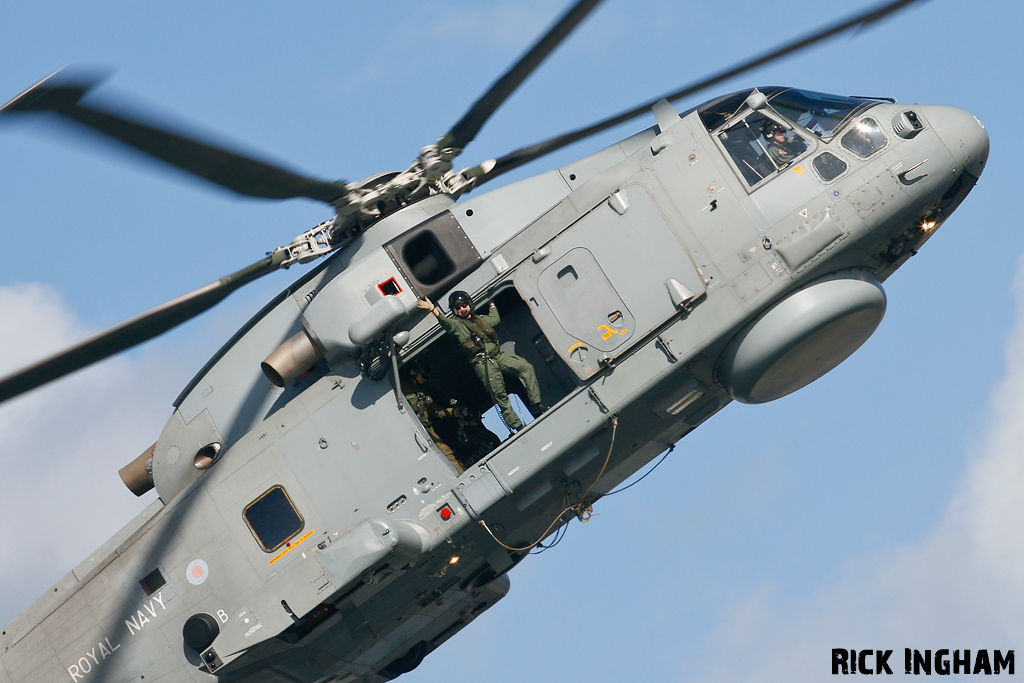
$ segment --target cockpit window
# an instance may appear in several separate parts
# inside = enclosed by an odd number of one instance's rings
[[[768,97],[770,106],[777,112],[788,119],[806,128],[823,139],[830,139],[840,127],[854,115],[877,103],[876,101],[846,97],[796,89],[787,89]]]
[[[747,97],[753,90],[748,89],[711,100],[698,108],[700,117],[708,131],[713,131],[737,113],[744,103]]]
[[[864,117],[841,138],[842,146],[861,157],[866,158],[884,147],[887,143],[887,139],[874,118]]]
[[[776,86],[757,88],[766,97],[769,104],[776,112],[792,122],[804,127],[823,139],[829,139],[846,123],[859,113],[878,103],[878,99],[855,98]],[[735,115],[742,113],[746,99],[754,89],[747,89],[716,98],[697,107],[701,120],[710,133],[728,123]]]
[[[798,135],[789,127],[760,113],[750,112],[743,120],[719,132],[717,137],[736,165],[744,179],[752,186],[757,184],[789,165],[808,149],[808,142]]]

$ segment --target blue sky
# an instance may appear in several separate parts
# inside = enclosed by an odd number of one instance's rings
[[[732,405],[681,442],[661,467],[636,487],[600,502],[590,524],[573,523],[563,543],[514,570],[510,595],[402,680],[552,681],[561,679],[683,681],[823,680],[832,648],[1020,648],[1024,643],[1024,552],[1022,443],[1024,330],[1024,235],[1014,202],[1021,194],[1019,115],[1024,103],[1018,67],[1024,60],[1018,34],[1024,11],[1019,2],[932,0],[852,40],[842,39],[724,85],[680,107],[741,87],[775,84],[965,108],[986,124],[993,142],[989,165],[976,190],[932,240],[887,283],[887,318],[864,347],[828,376],[791,396],[764,406]],[[163,114],[320,177],[355,180],[379,171],[405,168],[421,147],[436,140],[567,3],[558,2],[340,3],[39,3],[16,3],[0,12],[0,101],[68,63],[117,67],[107,91],[128,94]],[[36,122],[0,126],[0,231],[6,253],[0,273],[0,371],[5,371],[244,266],[329,216],[316,203],[243,200],[64,130]],[[141,509],[115,471],[155,441],[180,388],[235,329],[298,273],[292,270],[251,286],[193,322],[145,346],[0,408],[0,513],[0,622],[6,622]],[[468,165],[618,111],[872,3],[830,0],[802,4],[726,0],[716,3],[607,1],[498,113],[461,158]],[[516,178],[560,166],[654,122],[650,116],[520,170]]]

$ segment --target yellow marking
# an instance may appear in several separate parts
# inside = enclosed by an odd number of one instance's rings
[[[581,342],[577,342],[577,343],[573,345],[567,350],[566,355],[569,356],[572,352],[574,350],[585,345]]]
[[[795,174],[799,175],[805,172],[806,168],[801,165],[796,165],[793,170]]]
[[[624,329],[620,331],[612,329],[607,325],[601,325],[598,329],[599,332],[605,330],[602,336],[602,340],[607,340],[614,334],[625,334],[629,331]]]
[[[269,560],[268,564],[274,564],[277,560],[281,559],[284,555],[298,547],[303,542],[311,536],[316,531],[312,529],[296,541],[288,544],[284,550],[270,560]]]

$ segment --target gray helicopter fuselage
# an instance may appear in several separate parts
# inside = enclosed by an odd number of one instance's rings
[[[987,158],[988,137],[972,115],[947,107],[867,103],[838,129],[821,131],[743,98],[710,129],[697,109],[680,117],[665,103],[654,108],[658,125],[567,166],[457,203],[440,194],[395,213],[276,298],[228,343],[185,389],[151,454],[151,473],[159,499],[7,627],[0,638],[0,683],[97,682],[247,681],[384,681],[403,673],[506,594],[511,570],[532,544],[549,536],[734,399],[758,404],[798,389],[838,364],[873,332],[885,309],[880,284],[920,247],[970,190]],[[371,357],[365,348],[386,348],[398,334],[396,366],[414,359],[429,362],[436,381],[474,405],[488,399],[434,319],[415,306],[418,296],[438,297],[455,288],[469,291],[479,305],[496,300],[503,316],[498,332],[537,368],[548,411],[459,473],[409,407],[387,354]],[[260,363],[296,334],[307,340],[317,359],[282,388],[267,380]],[[784,124],[799,150],[793,162],[776,163],[763,136],[740,139],[742,121],[762,127],[765,117]]]

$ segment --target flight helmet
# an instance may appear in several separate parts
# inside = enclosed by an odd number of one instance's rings
[[[449,308],[454,313],[460,303],[464,303],[470,306],[471,310],[473,305],[471,297],[467,292],[460,290],[456,290],[451,293],[448,300]]]
[[[785,134],[786,130],[781,124],[770,120],[765,123],[762,129],[763,134],[766,139],[771,140],[776,133],[781,133]]]

